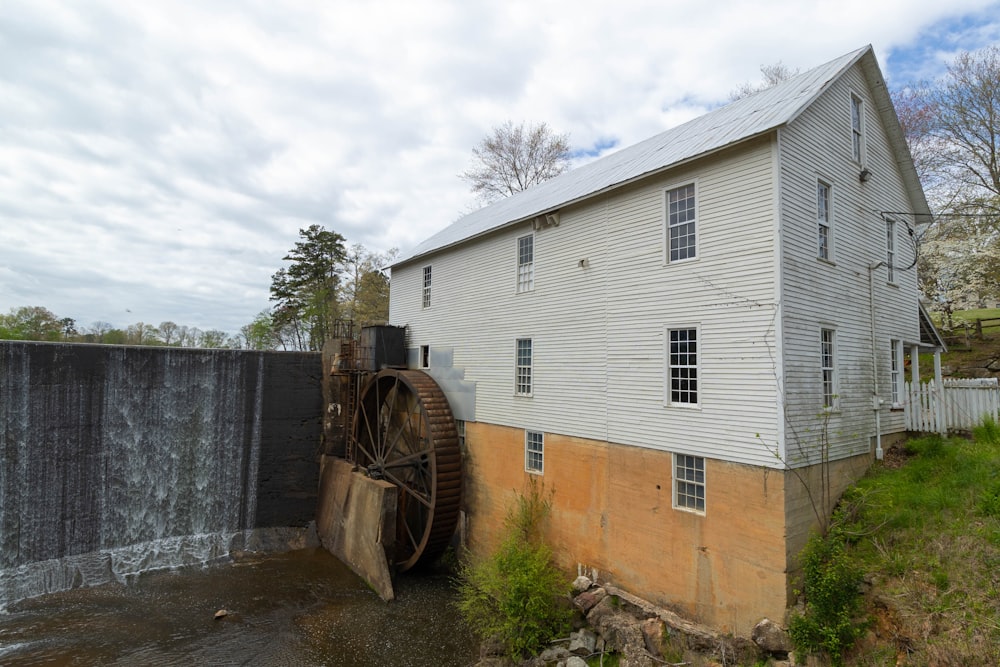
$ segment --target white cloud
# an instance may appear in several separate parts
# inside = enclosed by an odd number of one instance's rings
[[[234,332],[267,305],[268,282],[302,227],[319,223],[373,249],[408,248],[453,220],[474,201],[457,175],[468,166],[471,147],[490,127],[507,119],[547,122],[582,151],[628,145],[721,104],[740,83],[758,78],[760,65],[778,62],[805,69],[872,42],[888,76],[934,76],[956,50],[977,48],[1000,38],[997,1],[769,2],[664,3],[655,1],[587,2],[294,2],[43,2],[6,2],[0,22],[0,265],[0,309],[39,304],[82,323],[172,322]]]

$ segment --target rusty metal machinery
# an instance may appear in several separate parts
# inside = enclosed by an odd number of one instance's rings
[[[455,421],[445,395],[435,381],[423,371],[389,368],[374,373],[360,389],[347,456],[373,478],[384,479],[398,487],[398,499],[394,564],[400,572],[431,562],[443,553],[451,540],[459,516],[462,487],[461,455]]]

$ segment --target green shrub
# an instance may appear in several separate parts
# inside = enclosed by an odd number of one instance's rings
[[[851,647],[864,630],[866,623],[857,619],[861,605],[860,585],[862,580],[862,571],[850,557],[843,534],[835,528],[826,538],[814,535],[800,554],[803,570],[803,592],[805,599],[805,612],[791,616],[789,631],[796,650],[809,654],[827,652],[835,665],[840,665],[845,651]]]
[[[519,494],[505,521],[505,536],[496,552],[483,560],[466,562],[460,567],[457,584],[459,595],[458,606],[463,618],[482,639],[499,639],[513,659],[537,652],[552,638],[567,633],[572,612],[568,602],[569,583],[554,563],[551,551],[542,538],[543,524],[552,504],[538,485],[531,483],[526,494]]]

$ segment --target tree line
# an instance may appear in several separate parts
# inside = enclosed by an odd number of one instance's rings
[[[21,306],[0,315],[0,339],[104,344],[266,350],[320,350],[327,339],[341,335],[351,328],[388,322],[388,278],[383,270],[398,255],[395,249],[383,253],[370,251],[359,243],[346,247],[344,237],[319,225],[298,231],[300,239],[283,259],[290,263],[271,276],[270,299],[274,305],[262,311],[235,335],[216,329],[204,330],[168,321],[156,325],[140,322],[121,328],[100,320],[87,327],[80,326],[73,318],[61,317],[42,306]]]
[[[222,348],[244,348],[244,339],[216,329],[203,330],[169,321],[162,322],[157,326],[140,321],[120,329],[107,322],[97,321],[87,327],[80,327],[73,318],[60,317],[43,306],[24,306],[13,308],[6,314],[0,314],[0,339],[126,345],[149,345],[183,347]]]

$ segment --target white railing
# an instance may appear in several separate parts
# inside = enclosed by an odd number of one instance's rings
[[[906,382],[905,418],[907,431],[946,433],[952,431],[969,431],[981,423],[984,417],[989,416],[995,421],[1000,421],[1000,387],[996,378],[982,379],[945,379],[940,391],[933,382],[915,385]]]

